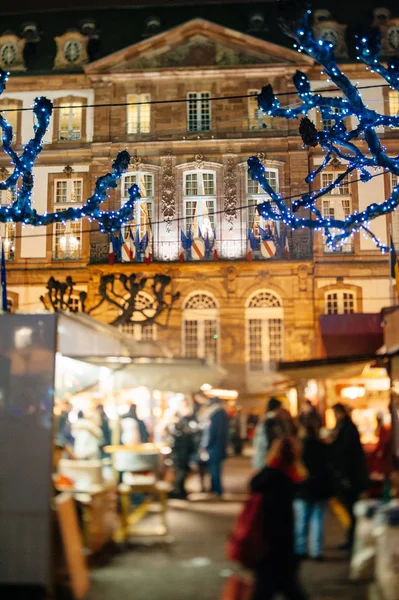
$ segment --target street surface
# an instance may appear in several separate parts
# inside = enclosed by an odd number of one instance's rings
[[[173,543],[167,544],[135,542],[127,551],[113,557],[106,565],[95,567],[92,573],[92,587],[88,600],[218,600],[227,576],[240,568],[226,560],[224,553],[225,540],[231,529],[250,475],[249,458],[230,458],[226,463],[225,478],[226,501],[216,502],[199,500],[200,495],[194,494],[192,502],[172,501],[169,513],[170,530],[174,539]],[[334,516],[330,515],[328,521],[326,552],[326,561],[322,563],[305,562],[302,569],[302,579],[311,598],[315,600],[365,600],[367,593],[365,585],[348,582],[348,562],[334,547],[343,540],[343,530]],[[194,478],[187,487],[194,491],[198,490],[198,483]]]

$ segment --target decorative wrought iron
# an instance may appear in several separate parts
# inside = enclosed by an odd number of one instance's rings
[[[162,327],[167,327],[171,310],[174,304],[180,298],[180,292],[174,293],[167,289],[171,281],[169,275],[157,274],[149,278],[136,274],[127,275],[122,273],[112,274],[101,276],[99,291],[101,300],[87,312],[91,314],[103,306],[108,304],[117,308],[120,314],[110,323],[116,326],[132,322],[136,322],[142,325],[151,323],[155,323]],[[143,302],[144,294],[147,300]]]
[[[63,311],[61,310],[72,312],[86,312],[85,308],[85,304],[87,297],[87,293],[84,291],[73,290],[76,283],[73,281],[71,276],[67,276],[65,282],[61,282],[51,277],[48,281],[46,288],[48,291],[45,296],[40,296],[40,300],[47,310],[53,310],[54,312]]]

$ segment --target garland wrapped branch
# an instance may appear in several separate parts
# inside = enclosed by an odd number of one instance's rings
[[[55,212],[39,214],[32,206],[32,195],[34,184],[33,168],[36,160],[42,149],[43,139],[48,128],[52,112],[52,102],[44,97],[35,98],[33,109],[35,120],[34,135],[25,146],[20,155],[12,148],[13,132],[12,127],[0,113],[0,128],[2,132],[2,146],[4,151],[10,158],[13,165],[13,171],[4,181],[0,182],[0,190],[8,190],[15,191],[16,199],[8,206],[0,206],[0,222],[20,222],[34,226],[42,226],[59,222],[76,221],[86,217],[90,220],[97,221],[101,231],[113,231],[119,229],[125,223],[132,220],[135,202],[141,197],[137,185],[133,185],[128,191],[129,197],[119,211],[106,212],[101,210],[101,205],[107,198],[108,191],[117,186],[118,181],[129,166],[130,156],[126,150],[119,152],[112,166],[112,171],[97,179],[93,194],[81,207],[72,207]],[[4,91],[9,74],[0,69],[0,95]]]
[[[325,97],[320,93],[313,93],[306,73],[297,71],[292,79],[300,101],[299,107],[282,107],[270,84],[266,85],[258,96],[258,104],[261,111],[270,116],[284,118],[289,120],[301,118],[299,129],[304,145],[310,147],[320,146],[324,153],[323,163],[306,176],[305,182],[309,184],[329,166],[330,162],[338,157],[344,168],[327,187],[304,194],[290,206],[271,188],[265,176],[265,170],[258,158],[253,157],[248,160],[249,175],[259,183],[270,199],[257,207],[259,214],[266,219],[282,222],[294,230],[306,228],[323,231],[328,245],[334,248],[344,244],[352,234],[363,229],[383,252],[389,249],[370,231],[369,222],[396,209],[399,203],[399,186],[394,187],[390,195],[384,202],[370,204],[360,212],[354,212],[343,219],[325,217],[317,207],[317,200],[331,193],[333,189],[346,184],[349,176],[356,176],[360,182],[368,182],[373,176],[371,170],[383,170],[399,177],[399,156],[390,157],[383,147],[377,133],[377,127],[399,127],[399,116],[382,115],[366,106],[357,87],[348,79],[337,63],[334,53],[334,45],[328,41],[314,38],[310,22],[311,12],[302,2],[281,2],[282,17],[281,23],[285,32],[296,41],[295,46],[299,52],[305,52],[323,67],[324,71],[340,93],[341,97]],[[399,90],[399,60],[396,56],[389,60],[387,68],[378,61],[381,45],[377,35],[373,32],[357,38],[357,58],[373,71],[377,73],[395,90]],[[318,130],[307,115],[314,109],[319,110],[323,121],[330,121],[334,125],[329,129]],[[308,208],[311,213],[311,218],[299,218],[294,215],[300,207]],[[347,117],[356,117],[358,123],[354,128],[348,128]],[[368,147],[365,151],[357,145],[359,140]]]

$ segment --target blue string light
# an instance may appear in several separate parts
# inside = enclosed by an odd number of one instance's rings
[[[81,220],[86,217],[97,221],[102,232],[119,230],[123,224],[133,219],[134,205],[140,197],[138,186],[134,184],[128,191],[128,198],[119,211],[101,211],[101,204],[106,200],[108,191],[116,186],[123,173],[127,171],[130,161],[130,154],[125,150],[119,152],[112,166],[112,171],[98,178],[92,195],[82,207],[61,209],[56,212],[39,214],[32,206],[32,193],[34,185],[34,177],[32,171],[34,164],[42,149],[43,139],[49,125],[52,112],[52,102],[44,97],[35,98],[33,109],[35,120],[33,137],[24,147],[22,152],[19,156],[12,147],[13,131],[11,125],[0,114],[0,127],[2,131],[2,144],[4,152],[9,155],[14,168],[12,173],[4,181],[0,182],[0,190],[17,190],[16,199],[10,206],[0,206],[0,222],[20,222],[34,226],[41,226],[61,222]],[[4,91],[9,74],[0,69],[0,95]]]
[[[372,203],[360,212],[354,212],[344,219],[326,218],[316,206],[316,201],[344,184],[347,177],[357,171],[362,182],[367,182],[371,179],[370,168],[383,169],[399,177],[399,157],[388,157],[376,133],[376,127],[399,127],[399,116],[388,116],[369,109],[364,103],[358,90],[338,67],[334,53],[334,46],[330,41],[314,39],[310,22],[311,11],[307,10],[294,22],[290,17],[283,19],[283,30],[297,42],[294,46],[301,52],[305,51],[321,65],[330,79],[342,93],[344,97],[324,97],[317,93],[313,93],[307,76],[298,70],[292,79],[302,104],[294,108],[282,108],[270,84],[266,85],[258,96],[258,104],[261,111],[270,116],[291,119],[301,118],[300,133],[305,145],[315,148],[319,143],[325,154],[323,163],[308,175],[305,180],[309,184],[327,168],[331,160],[336,157],[342,161],[344,170],[325,188],[304,194],[289,207],[268,183],[263,165],[257,157],[251,157],[248,161],[248,173],[271,198],[257,207],[259,214],[267,220],[281,221],[293,230],[304,228],[323,231],[328,246],[336,248],[345,244],[350,236],[361,230],[371,237],[377,246],[384,252],[390,250],[370,231],[368,223],[374,219],[394,211],[399,204],[399,186],[393,188],[390,197],[380,204]],[[386,68],[379,61],[381,46],[378,36],[373,32],[367,35],[357,37],[357,59],[382,76],[393,89],[399,90],[399,57],[391,58]],[[317,131],[314,125],[306,115],[313,109],[318,109],[323,120],[328,120],[334,123],[330,130]],[[310,209],[312,218],[301,218],[294,215],[302,207]],[[354,129],[348,129],[344,120],[352,116],[357,117],[358,123]],[[364,152],[354,143],[360,139],[367,144],[368,152]],[[294,4],[288,2],[285,12],[289,16]]]

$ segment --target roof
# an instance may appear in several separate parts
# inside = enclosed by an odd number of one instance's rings
[[[79,29],[82,20],[90,18],[95,21],[98,37],[90,40],[89,51],[91,61],[100,59],[139,42],[146,38],[146,24],[151,17],[157,17],[161,25],[155,33],[162,33],[188,21],[199,18],[241,32],[277,45],[292,49],[292,41],[284,35],[277,25],[277,2],[230,2],[227,7],[225,2],[208,3],[204,2],[178,4],[178,0],[166,6],[164,2],[151,2],[150,6],[128,6],[106,7],[107,2],[96,0],[94,9],[92,0],[83,0],[84,9],[70,8],[78,3],[73,0],[58,2],[56,11],[47,10],[51,3],[44,0],[38,0],[33,3],[29,0],[17,0],[2,10],[0,34],[9,30],[20,36],[22,24],[31,21],[37,24],[40,36],[39,43],[26,43],[25,56],[26,71],[17,73],[15,75],[52,73],[56,49],[54,38],[63,34],[69,29]],[[344,3],[340,0],[335,2],[315,0],[314,7],[330,9],[333,17],[339,22],[348,24],[347,39],[352,41],[355,30],[365,30],[371,23],[373,6],[364,8],[364,2],[359,9],[359,2]],[[249,19],[256,12],[264,17],[264,25],[257,29],[251,26]],[[397,7],[394,2],[389,1],[382,3],[393,11]],[[10,14],[11,9],[22,11]],[[34,11],[29,10],[32,5],[36,6]]]

